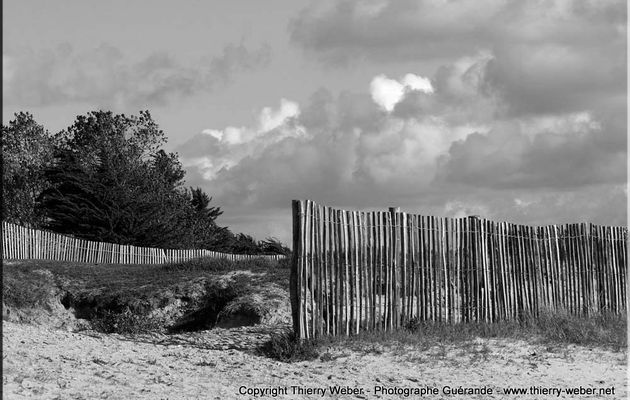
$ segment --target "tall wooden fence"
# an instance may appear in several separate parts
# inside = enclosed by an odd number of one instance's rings
[[[200,249],[188,250],[151,248],[92,241],[75,238],[47,231],[32,229],[2,221],[2,259],[37,259],[94,263],[147,264],[157,264],[178,262],[203,257],[223,258],[231,260],[246,260],[260,257],[275,260],[285,257],[281,255],[249,255],[224,253]]]
[[[537,317],[541,311],[588,315],[606,312],[620,313],[626,310],[627,249],[628,233],[626,227],[600,226],[586,223],[532,227],[477,218],[443,218],[408,214],[394,209],[384,212],[347,211],[320,206],[309,200],[293,203],[293,243],[294,255],[291,279],[291,296],[295,330],[303,338],[321,335],[350,335],[362,330],[393,329],[403,326],[411,320],[450,322],[514,320],[527,316]]]

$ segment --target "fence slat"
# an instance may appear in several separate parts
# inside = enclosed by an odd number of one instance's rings
[[[539,316],[542,311],[590,315],[608,311],[619,313],[627,309],[625,299],[627,230],[621,227],[605,227],[582,223],[533,227],[472,217],[456,219],[408,214],[396,208],[370,212],[339,210],[321,206],[305,200],[303,213],[294,224],[297,243],[305,246],[299,257],[301,315],[297,328],[302,338],[317,335],[350,335],[365,330],[390,330],[398,328],[414,318],[424,321],[465,322],[491,322]]]

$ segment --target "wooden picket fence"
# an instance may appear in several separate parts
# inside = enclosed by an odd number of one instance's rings
[[[366,212],[335,209],[318,205],[311,201],[293,200],[293,242],[294,256],[291,275],[291,294],[294,328],[302,339],[322,335],[349,335],[364,330],[394,330],[414,320],[453,323],[473,321],[488,322],[535,317],[544,311],[593,316],[605,312],[622,313],[626,311],[627,248],[628,232],[626,227],[599,226],[587,223],[533,227],[492,221],[477,217],[445,218],[407,214],[398,210]]]
[[[286,256],[280,255],[251,255],[222,253],[203,249],[184,250],[180,249],[161,249],[92,241],[80,239],[52,232],[28,228],[3,221],[2,226],[2,259],[35,259],[95,263],[138,264],[158,264],[179,262],[202,257],[222,258],[235,261],[262,258],[273,260],[278,260]]]

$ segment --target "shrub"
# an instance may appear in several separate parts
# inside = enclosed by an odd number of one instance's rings
[[[261,354],[274,359],[285,362],[293,362],[311,360],[318,358],[319,354],[317,347],[317,342],[314,340],[300,340],[292,330],[286,330],[282,332],[272,334],[270,340],[263,344],[259,349]]]
[[[159,330],[162,326],[159,322],[145,315],[134,314],[128,306],[121,312],[105,311],[97,317],[91,320],[92,328],[100,332],[106,333],[135,334]]]

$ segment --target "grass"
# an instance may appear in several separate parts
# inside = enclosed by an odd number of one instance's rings
[[[237,261],[205,258],[170,264],[157,265],[141,264],[94,264],[41,260],[25,260],[13,265],[5,265],[3,269],[3,300],[9,305],[18,307],[37,306],[46,298],[52,279],[54,284],[64,290],[80,289],[82,290],[101,289],[110,293],[129,293],[138,296],[199,277],[210,277],[236,270],[249,270],[255,274],[264,272],[264,276],[255,279],[276,283],[288,289],[289,281],[289,268],[287,260],[273,261],[265,259],[257,259]],[[35,271],[46,270],[52,272],[52,277]]]
[[[232,297],[253,293],[260,284],[275,283],[289,290],[289,260],[273,261],[262,259],[231,261],[220,259],[198,259],[174,264],[152,265],[89,264],[31,260],[3,266],[3,301],[8,307],[23,308],[35,308],[44,306],[55,288],[77,293],[89,293],[95,291],[106,294],[111,302],[93,321],[102,332],[137,333],[153,330],[158,321],[147,318],[144,311],[134,305],[158,292],[198,278],[223,275],[230,271],[249,270],[252,274],[235,279],[231,288],[225,292]],[[427,350],[434,347],[445,356],[445,344],[458,344],[483,358],[488,350],[471,345],[475,338],[532,339],[552,350],[570,344],[604,347],[619,351],[627,347],[627,323],[625,315],[575,316],[564,314],[543,314],[535,318],[524,318],[521,322],[513,321],[494,323],[469,323],[453,325],[410,320],[402,330],[391,332],[365,332],[355,336],[330,338],[326,337],[306,342],[297,340],[290,332],[276,335],[260,349],[260,353],[282,361],[295,361],[319,357],[330,360],[331,355],[323,350],[327,346],[337,345],[364,352],[377,354],[383,351],[383,345],[398,347],[402,349],[406,346]]]
[[[300,340],[291,329],[286,331],[272,334],[271,338],[258,349],[259,354],[284,362],[292,362],[312,360],[318,358],[320,353],[318,348],[321,344],[314,340]]]
[[[3,303],[10,308],[21,309],[44,309],[50,301],[60,297],[63,305],[75,307],[78,317],[90,319],[94,328],[104,333],[138,333],[159,330],[162,322],[148,317],[151,311],[162,306],[164,302],[187,295],[194,287],[190,282],[197,282],[208,295],[194,301],[203,303],[198,306],[209,308],[223,306],[227,301],[252,291],[261,284],[273,283],[288,289],[289,281],[289,260],[273,261],[262,258],[238,261],[204,258],[171,264],[151,265],[93,264],[37,260],[29,260],[3,264]],[[233,276],[226,288],[213,282],[230,271],[248,271],[252,273]],[[222,310],[207,309],[213,315]]]
[[[441,359],[448,358],[447,346],[455,346],[479,362],[487,360],[491,350],[486,344],[476,342],[476,338],[491,339],[525,340],[545,346],[549,351],[557,347],[563,348],[568,344],[605,348],[620,352],[627,347],[627,323],[625,315],[575,316],[564,314],[543,314],[536,318],[528,318],[520,322],[508,321],[493,323],[469,323],[453,324],[424,322],[413,320],[406,324],[405,328],[393,331],[362,332],[357,335],[332,337],[326,336],[301,342],[292,334],[285,334],[272,337],[260,352],[265,355],[281,361],[290,362],[306,360],[319,357],[322,361],[329,361],[335,358],[328,352],[323,350],[332,347],[343,348],[366,354],[381,354],[386,348],[397,354],[403,355],[411,348],[423,351],[429,356]]]
[[[3,302],[7,305],[22,309],[25,308],[37,308],[44,307],[51,294],[52,287],[50,281],[50,275],[36,272],[43,267],[30,268],[26,269],[15,266],[8,267],[4,264],[3,269]]]

